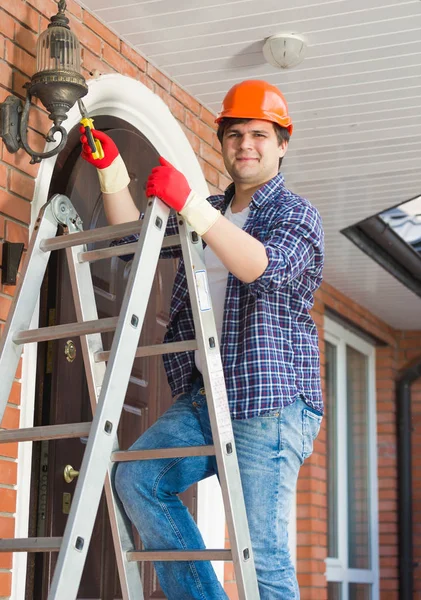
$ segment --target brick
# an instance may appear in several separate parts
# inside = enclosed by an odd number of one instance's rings
[[[170,92],[171,86],[171,80],[165,75],[151,64],[152,63],[147,63],[147,73],[151,78],[168,92]]]
[[[182,124],[182,128],[191,145],[193,149],[196,154],[199,154],[200,150],[200,140],[192,131],[188,129],[183,125]]]
[[[152,91],[154,92],[155,90],[156,85],[153,81],[147,74],[143,72],[139,72],[137,77],[137,81],[138,80]]]
[[[318,589],[316,593],[312,588],[300,588],[300,599],[303,600],[328,600],[327,591],[327,589]],[[381,599],[384,600],[384,598]]]
[[[30,78],[19,71],[15,70],[13,72],[13,87],[12,87],[14,94],[18,95],[23,101],[26,96],[26,90],[24,87],[25,83],[29,82]],[[31,108],[29,115],[29,122],[31,119],[32,113],[37,109]]]
[[[216,126],[215,121],[216,115],[207,109],[203,106],[201,106],[200,113],[200,118],[207,124],[215,129],[216,129],[217,125]]]
[[[103,52],[102,54],[103,60],[113,67],[117,72],[130,77],[136,78],[138,74],[138,68],[130,62],[123,57],[120,53],[115,50],[106,43],[103,48]]]
[[[224,589],[229,599],[230,600],[238,600],[239,598],[238,592],[236,584],[231,582],[228,582],[224,584]]]
[[[220,193],[220,189],[215,186],[211,184],[208,184],[209,194],[212,195],[219,195]]]
[[[14,536],[14,530],[15,522],[14,518],[9,517],[5,516],[0,516],[0,538],[10,538]]]
[[[310,587],[314,589],[317,588],[324,588],[326,584],[326,580],[324,574],[311,573],[311,574],[307,573],[298,574],[298,579],[300,587]]]
[[[9,64],[18,69],[23,73],[31,77],[35,71],[36,63],[35,58],[27,52],[9,40],[6,39],[6,59]]]
[[[3,296],[0,296],[0,320],[5,321],[6,321],[7,317],[11,304],[11,299]]]
[[[218,186],[219,178],[219,172],[213,167],[201,159],[199,159],[200,164],[204,175],[206,180],[211,184],[217,186]]]
[[[122,55],[144,72],[146,71],[147,66],[147,62],[145,58],[137,51],[130,46],[125,42],[121,40],[121,51]]]
[[[35,178],[37,175],[39,168],[39,164],[30,164],[30,158],[28,154],[22,149],[17,152],[12,154],[8,152],[4,145],[2,145],[3,152],[2,155],[2,160],[13,167],[14,167]],[[1,199],[0,204],[1,206]]]
[[[5,38],[0,33],[0,59],[3,59],[5,54]],[[0,14],[0,18],[1,20],[1,16]]]
[[[399,344],[399,348],[402,349],[419,349],[421,353],[421,345],[420,338],[414,337],[408,337],[408,338],[400,340]]]
[[[18,382],[13,382],[10,394],[8,400],[9,403],[14,404],[17,406],[21,405],[20,404],[21,394],[21,384]],[[0,451],[1,453],[1,448]]]
[[[10,66],[5,62],[1,61],[0,64],[0,78],[1,86],[7,88],[8,90],[12,90],[13,80],[13,72],[11,66]]]
[[[24,223],[29,224],[31,215],[31,206],[29,202],[19,197],[1,189],[0,190],[0,212],[5,215],[10,216]]]
[[[16,442],[12,442],[10,443],[2,443],[0,446],[0,456],[10,458],[17,459],[18,455],[18,443]]]
[[[42,15],[40,15],[39,20],[39,27],[38,32],[40,33],[46,30],[48,27],[50,23],[50,19],[48,19]]]
[[[11,573],[4,572],[0,572],[0,597],[8,598],[11,594],[11,592],[12,582]],[[13,537],[13,533],[11,535],[7,537]]]
[[[22,376],[22,356],[19,361],[18,366],[16,370],[15,377],[16,379],[20,379]]]
[[[117,35],[110,31],[110,29],[91,14],[85,10],[83,12],[83,21],[85,25],[95,33],[103,40],[108,44],[113,47],[119,51],[120,49],[120,40]]]
[[[226,562],[224,566],[224,581],[226,582],[230,582],[235,581],[235,576],[234,567],[232,562]]]
[[[102,43],[100,37],[98,36],[82,23],[74,17],[70,15],[66,15],[70,18],[70,24],[71,30],[75,33],[81,44],[86,47],[98,56],[100,56]]]
[[[168,101],[167,103],[170,110],[173,115],[180,123],[184,123],[186,110],[182,103],[181,103],[177,100],[171,96],[168,97]]]
[[[218,186],[221,190],[225,190],[232,182],[232,180],[230,178],[223,174],[219,173],[219,179]]]
[[[15,513],[16,509],[16,490],[8,488],[2,488],[0,491],[0,512],[7,513]]]
[[[13,554],[11,553],[0,553],[0,569],[10,569],[12,568],[13,560]]]
[[[16,23],[14,19],[3,10],[0,9],[0,33],[1,33],[8,38],[13,39],[15,32],[15,25]]]
[[[31,55],[35,57],[36,55],[36,47],[38,35],[27,29],[22,26],[17,26],[15,32],[15,37],[14,39],[16,44],[21,47],[25,50]]]
[[[0,428],[7,429],[15,429],[19,427],[20,413],[19,409],[11,406],[7,406],[4,413],[2,421],[0,423]]]
[[[58,11],[57,3],[53,0],[27,0],[27,3],[33,7],[40,12],[43,17],[50,19],[50,17],[57,13]]]
[[[222,156],[206,143],[202,142],[200,146],[200,156],[209,163],[220,171],[225,172],[224,162],[223,161]]]
[[[216,150],[221,151],[221,144],[218,138],[216,133],[214,131],[212,139],[212,145]]]
[[[88,72],[90,76],[93,76],[96,71],[99,74],[113,73],[114,69],[101,60],[100,58],[85,48],[82,48],[82,65]]]
[[[171,94],[195,115],[199,115],[201,106],[199,102],[188,93],[177,85],[175,82],[172,82],[171,87]]]
[[[7,165],[0,163],[0,187],[6,188],[7,184],[7,178],[8,172]],[[3,237],[3,235],[0,231],[0,237]]]
[[[17,462],[12,461],[8,460],[0,460],[0,484],[15,485],[17,484]]]
[[[74,0],[66,0],[67,11],[77,17],[78,19],[82,20],[84,11],[83,10],[81,6]]]
[[[10,174],[9,183],[9,190],[14,193],[28,200],[32,200],[35,184],[35,180],[16,170],[11,170]],[[8,241],[14,241],[13,239]]]
[[[53,125],[53,123],[45,109],[41,109],[36,106],[30,110],[28,124],[30,128],[35,130],[43,135],[46,135]],[[59,134],[56,136],[58,141],[60,138]]]
[[[326,551],[326,547],[297,546],[297,557],[300,561],[306,559],[311,559],[323,561],[325,560],[327,554]]]
[[[187,127],[193,131],[199,137],[210,145],[212,145],[212,141],[213,131],[205,124],[199,120],[190,112],[186,111],[185,123]]]
[[[40,20],[40,16],[36,10],[35,10],[25,2],[13,0],[1,0],[1,5],[2,9],[9,13],[13,17],[31,29],[35,32],[38,32],[39,24]]]

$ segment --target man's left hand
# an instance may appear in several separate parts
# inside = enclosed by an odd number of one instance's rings
[[[184,175],[171,164],[162,157],[158,158],[161,165],[153,168],[148,178],[146,185],[146,193],[147,197],[156,196],[163,200],[168,205],[173,208],[178,212],[181,212],[191,192],[191,189]]]

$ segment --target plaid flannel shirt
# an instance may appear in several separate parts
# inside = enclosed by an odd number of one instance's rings
[[[260,241],[265,247],[269,263],[263,274],[251,283],[247,284],[228,273],[222,334],[220,342],[221,354],[231,414],[234,419],[250,418],[290,404],[299,396],[313,409],[323,413],[317,329],[309,313],[313,305],[313,294],[321,284],[324,255],[323,242],[324,237],[319,213],[310,203],[285,188],[283,175],[278,174],[252,196],[249,215],[244,226],[245,231]],[[195,333],[184,265],[180,248],[168,248],[161,251],[161,257],[180,257],[172,294],[169,323],[164,343],[194,339]],[[195,365],[193,352],[182,352],[163,356],[164,364],[173,396],[190,390]],[[235,193],[232,183],[223,195],[209,197],[208,201],[223,214]],[[171,215],[168,222],[166,236],[177,233],[176,215]],[[116,243],[127,243],[135,240],[135,236],[128,236]]]

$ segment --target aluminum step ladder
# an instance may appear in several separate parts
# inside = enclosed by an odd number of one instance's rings
[[[93,416],[92,422],[0,431],[0,443],[88,437],[87,443],[63,538],[0,539],[0,552],[59,552],[48,600],[74,600],[77,595],[102,492],[104,485],[122,592],[123,600],[144,600],[138,562],[161,560],[233,560],[240,600],[259,600],[259,595],[252,551],[213,312],[211,307],[201,239],[178,215],[179,235],[164,237],[170,210],[159,198],[150,199],[143,221],[83,231],[81,221],[69,199],[57,193],[41,210],[34,228],[23,269],[0,344],[0,422],[3,416],[24,344],[80,336],[85,370]],[[216,455],[231,550],[197,550],[139,551],[134,547],[131,525],[115,496],[112,483],[112,471],[118,461],[206,455]],[[213,438],[213,446],[162,449],[147,451],[119,451],[116,434],[133,363],[135,358],[197,349],[200,354]],[[196,340],[145,347],[137,347],[161,249],[180,244],[185,264],[196,335]],[[77,322],[36,329],[29,328],[51,251],[66,249]],[[134,257],[119,317],[98,319],[90,266],[89,262],[134,252]],[[119,238],[134,233],[140,233],[137,243],[87,251],[85,244]],[[103,350],[101,333],[115,331],[110,352]],[[64,235],[56,236],[59,225],[64,231]]]

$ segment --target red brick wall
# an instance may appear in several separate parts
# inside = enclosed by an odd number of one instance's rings
[[[396,451],[394,380],[397,372],[411,356],[421,352],[419,332],[405,333],[397,332],[325,283],[317,295],[313,315],[321,333],[320,340],[323,375],[324,367],[323,320],[325,308],[329,307],[388,345],[377,350],[377,377],[381,580],[382,600],[397,600]],[[88,78],[99,73],[119,72],[142,82],[163,99],[183,128],[198,158],[212,193],[225,188],[229,181],[225,173],[211,113],[72,0],[67,2],[72,29],[81,41],[84,75]],[[326,510],[326,432],[323,426],[311,458],[302,468],[298,491],[298,570],[303,600],[324,600],[327,595],[324,575],[327,544]],[[51,0],[2,0],[0,6],[0,102],[11,92],[23,97],[22,86],[35,71],[35,44],[39,33],[46,29],[49,17],[57,12],[57,4]],[[12,156],[1,143],[0,148],[0,240],[23,241],[26,245],[31,211],[31,202],[38,165],[29,165],[29,157],[22,151]],[[14,531],[17,465],[17,446],[9,443],[0,447],[0,537],[11,537]],[[34,148],[41,150],[44,142],[38,132],[46,132],[51,123],[39,103],[30,116],[29,141]],[[19,367],[4,419],[0,426],[10,428],[19,425],[20,375]],[[0,598],[11,596],[11,555],[0,554]],[[414,459],[414,505],[417,533],[421,523],[421,465]],[[421,385],[414,387],[414,450],[421,442],[421,417]],[[0,294],[0,329],[4,324],[14,291],[13,287],[2,286]],[[231,565],[226,565],[229,596],[234,600],[236,596]],[[421,547],[416,546],[416,556],[421,555]]]

